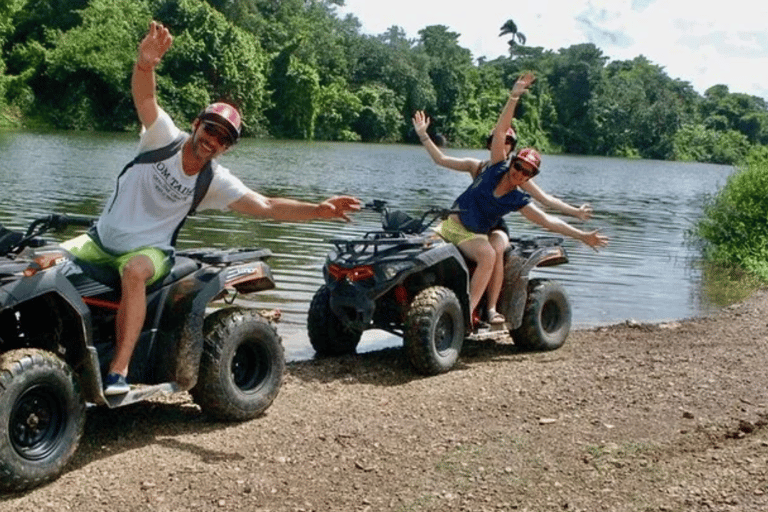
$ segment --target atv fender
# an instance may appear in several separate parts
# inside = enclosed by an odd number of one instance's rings
[[[512,246],[508,247],[505,257],[504,281],[499,302],[499,309],[505,317],[510,331],[519,328],[522,323],[527,302],[527,292],[530,272],[536,267],[552,266],[566,263],[568,259],[565,249],[558,244],[542,246],[538,248],[526,258],[520,255]]]
[[[499,310],[505,317],[510,329],[518,328],[521,325],[524,314],[527,298],[528,273],[530,269],[523,258],[512,251],[508,250],[505,255],[504,279],[498,307]]]
[[[103,400],[98,354],[92,343],[92,327],[91,312],[74,286],[61,271],[47,271],[11,283],[0,289],[0,310],[19,307],[24,303],[49,295],[56,301],[59,314],[72,320],[78,329],[69,332],[67,340],[71,345],[66,347],[66,362],[81,375],[81,384],[83,395],[87,401],[102,404]]]
[[[458,249],[454,244],[445,243],[432,250],[420,254],[416,257],[429,269],[433,270],[438,277],[438,282],[454,291],[460,303],[467,331],[471,329],[471,314],[469,310],[469,290],[470,272],[465,259]]]

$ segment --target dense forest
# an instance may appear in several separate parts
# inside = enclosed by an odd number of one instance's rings
[[[525,70],[533,71],[538,79],[519,107],[516,122],[522,144],[536,146],[546,152],[737,163],[752,153],[768,153],[768,106],[763,98],[730,91],[727,86],[714,84],[700,96],[688,82],[668,76],[662,67],[641,56],[625,61],[610,61],[593,43],[578,44],[556,50],[525,46],[525,37],[512,20],[499,19],[499,36],[508,43],[508,55],[494,60],[478,59],[458,44],[458,34],[441,25],[424,26],[417,39],[409,39],[397,25],[377,36],[362,34],[359,21],[353,16],[339,17],[338,10],[344,0],[0,0],[0,109],[3,125],[43,126],[64,129],[119,131],[137,129],[137,119],[131,102],[129,82],[137,46],[153,18],[169,27],[176,40],[157,71],[161,105],[183,126],[208,102],[221,99],[235,103],[243,110],[247,135],[300,139],[387,142],[413,141],[410,118],[415,109],[424,109],[433,120],[432,128],[454,146],[478,147],[492,127],[514,81]]]

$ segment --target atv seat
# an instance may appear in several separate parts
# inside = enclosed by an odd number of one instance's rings
[[[387,213],[386,217],[382,226],[385,231],[390,232],[400,232],[408,234],[414,234],[422,232],[422,225],[419,219],[416,219],[401,211],[393,211]]]
[[[198,263],[192,259],[187,257],[177,255],[174,259],[174,264],[170,271],[166,276],[147,287],[147,293],[152,292],[160,288],[176,281],[196,271],[199,267]],[[83,269],[84,273],[94,280],[116,290],[120,289],[120,278],[118,272],[113,268],[100,265],[95,265],[75,259],[77,265]]]
[[[171,270],[164,278],[157,281],[148,287],[147,291],[150,292],[160,288],[168,284],[175,282],[197,270],[199,267],[198,263],[190,258],[182,256],[176,255],[174,259],[174,264]]]

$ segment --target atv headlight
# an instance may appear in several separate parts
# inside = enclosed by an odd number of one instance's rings
[[[383,274],[387,280],[394,278],[395,276],[403,271],[413,267],[415,265],[411,262],[397,262],[389,263],[382,265],[381,270]]]

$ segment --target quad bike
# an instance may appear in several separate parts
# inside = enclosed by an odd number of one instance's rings
[[[278,394],[285,369],[283,346],[269,315],[233,305],[236,292],[248,293],[275,288],[270,268],[264,261],[272,254],[267,249],[199,249],[178,251],[171,274],[147,289],[147,319],[133,355],[127,379],[132,389],[125,395],[104,396],[102,384],[114,351],[115,316],[119,298],[118,276],[76,264],[61,247],[40,237],[47,232],[69,226],[90,226],[94,219],[52,214],[33,220],[25,234],[0,227],[0,490],[22,491],[58,477],[75,451],[83,432],[86,403],[115,408],[141,401],[159,393],[188,391],[204,412],[217,420],[236,421],[252,419],[267,409]]]
[[[335,247],[329,254],[323,269],[325,284],[313,295],[308,316],[308,338],[317,355],[324,356],[354,353],[364,330],[381,329],[402,337],[405,351],[411,363],[419,373],[431,375],[449,371],[457,361],[465,339],[498,337],[498,330],[478,320],[487,312],[484,300],[473,315],[469,310],[469,281],[474,264],[463,256],[454,244],[447,243],[427,229],[438,219],[444,219],[456,211],[431,207],[417,219],[401,211],[389,211],[384,201],[374,201],[363,208],[381,213],[382,230],[365,233],[362,238],[330,241]],[[560,237],[537,236],[529,238],[512,238],[505,254],[504,282],[497,310],[507,319],[500,329],[511,336],[515,345],[524,350],[554,350],[563,345],[569,333],[571,321],[571,311],[568,298],[561,284],[548,279],[528,278],[531,269],[567,263],[568,258]]]

